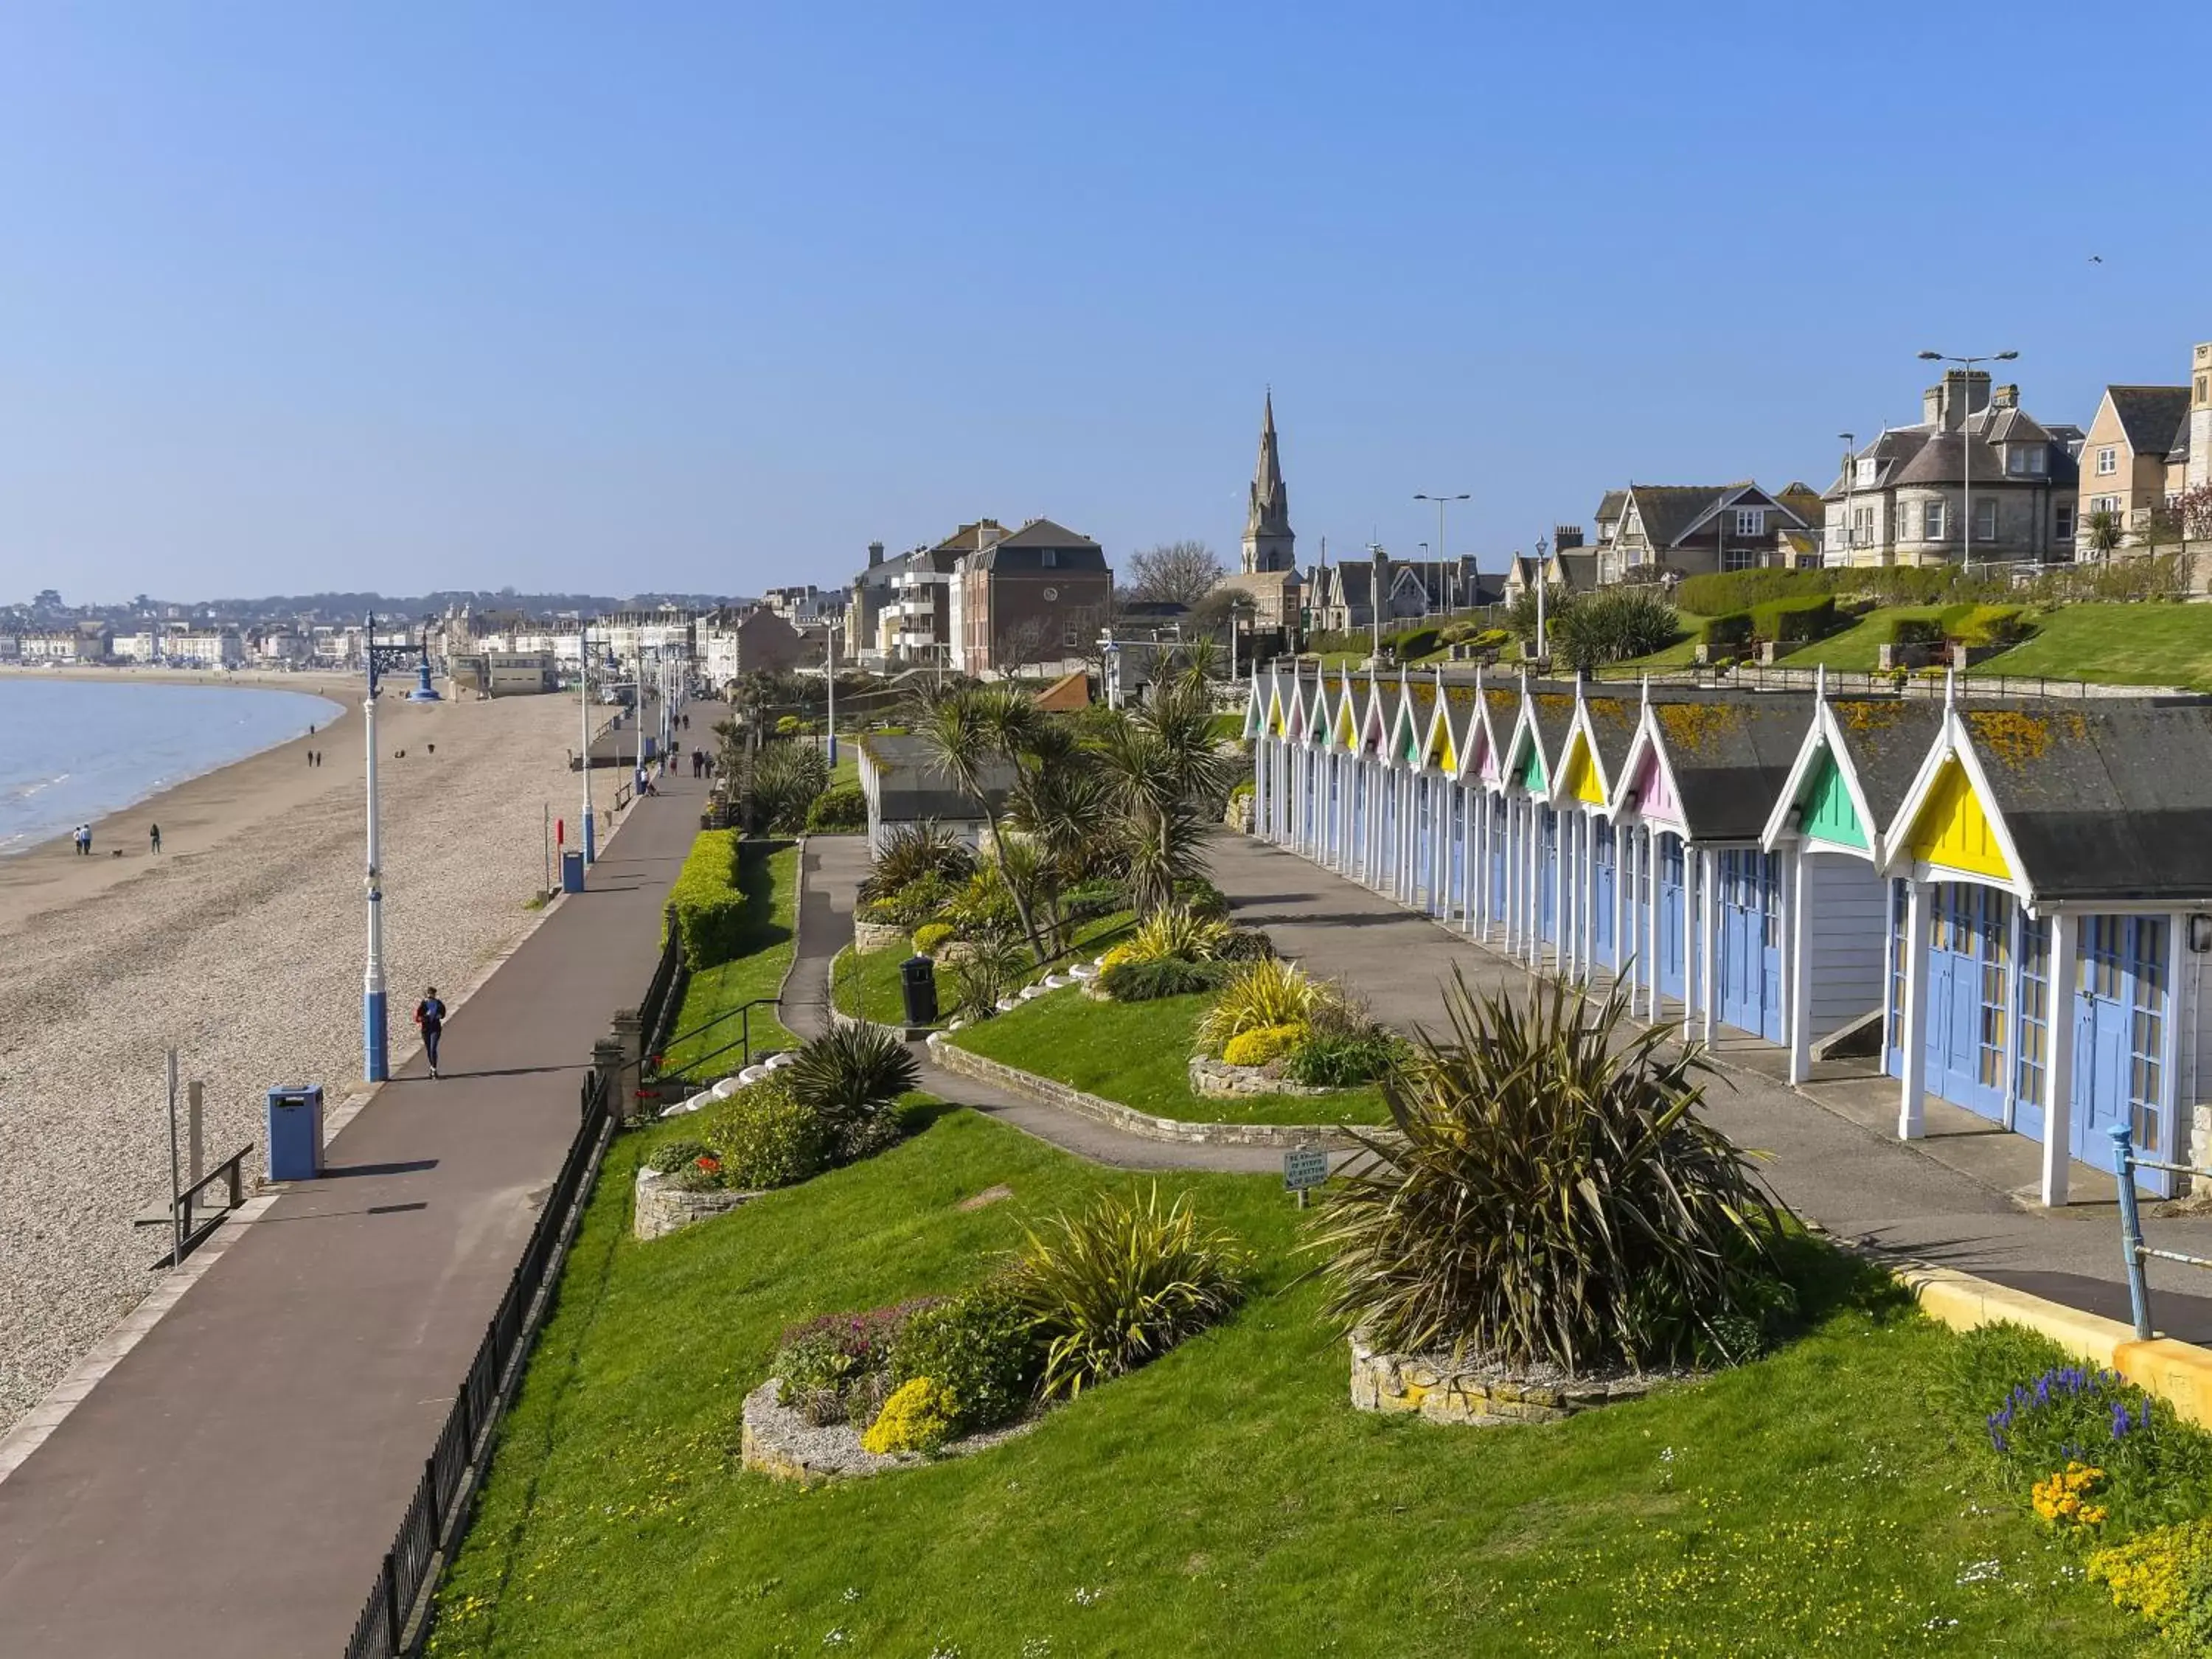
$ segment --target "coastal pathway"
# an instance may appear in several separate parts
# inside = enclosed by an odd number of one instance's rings
[[[1986,1120],[1929,1098],[1927,1139],[1910,1144],[1895,1139],[1896,1083],[1842,1067],[1822,1067],[1802,1091],[1779,1080],[1778,1049],[1747,1039],[1722,1042],[1704,1115],[1740,1146],[1762,1152],[1761,1173],[1780,1198],[1833,1233],[2124,1322],[2130,1316],[2112,1176],[2075,1166],[2076,1202],[2055,1212],[2026,1206],[2015,1194],[2034,1189],[2039,1147]],[[1212,878],[1230,897],[1238,923],[1266,929],[1281,952],[1364,996],[1375,1018],[1403,1030],[1443,1028],[1443,992],[1456,969],[1474,990],[1525,994],[1531,981],[1526,970],[1494,951],[1347,878],[1260,840],[1223,833],[1209,847]],[[2212,1276],[2185,1267],[2151,1263],[2154,1315],[2166,1334],[2196,1343],[2212,1340]],[[2153,1244],[2212,1256],[2212,1215],[2146,1219]]]
[[[670,775],[660,795],[635,803],[592,873],[452,1015],[444,1042],[445,1079],[432,1083],[418,1054],[334,1137],[324,1179],[295,1187],[230,1241],[228,1249],[0,1486],[0,1651],[9,1656],[319,1655],[342,1651],[462,1377],[574,1134],[592,1045],[617,1007],[637,1003],[658,961],[664,899],[693,837],[706,785]],[[393,988],[394,1019],[404,1019],[419,988]],[[292,1081],[273,1054],[271,1084]]]

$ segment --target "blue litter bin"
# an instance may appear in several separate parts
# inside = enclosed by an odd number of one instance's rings
[[[564,850],[562,859],[562,890],[565,893],[580,893],[585,890],[585,854],[580,850]]]
[[[276,1182],[309,1180],[319,1176],[323,1169],[323,1141],[324,1091],[319,1085],[270,1088],[266,1094],[270,1180]]]

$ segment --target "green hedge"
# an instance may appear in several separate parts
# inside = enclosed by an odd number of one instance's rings
[[[1695,575],[1682,580],[1674,597],[1679,607],[1697,613],[1716,616],[1750,611],[1768,602],[1829,592],[1828,572],[1762,568]]]
[[[1978,605],[1963,618],[1950,625],[1952,635],[1971,647],[2006,647],[2018,642],[2028,630],[2024,607],[2014,605]]]
[[[669,908],[682,939],[686,965],[695,972],[717,965],[740,953],[748,901],[738,884],[738,832],[725,830],[700,832],[670,892]]]
[[[1899,646],[1940,645],[1945,639],[1944,622],[1941,617],[1900,617],[1891,619],[1888,626],[1889,643]]]
[[[1754,637],[1782,645],[1797,645],[1810,642],[1833,630],[1836,622],[1836,605],[1832,593],[1809,593],[1763,601],[1751,608]]]
[[[1407,630],[1394,635],[1389,642],[1400,661],[1408,661],[1431,654],[1441,647],[1440,630],[1432,625]]]
[[[867,808],[865,793],[856,785],[841,785],[827,789],[815,798],[808,810],[805,825],[808,833],[834,833],[862,830],[867,827]]]
[[[1753,614],[1749,611],[1737,610],[1721,614],[1711,615],[1706,620],[1703,632],[1703,642],[1710,647],[1717,647],[1747,645],[1755,635]]]

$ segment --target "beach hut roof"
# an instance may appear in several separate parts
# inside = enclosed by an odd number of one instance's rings
[[[1802,696],[1714,690],[1697,695],[1654,695],[1640,717],[1637,737],[1613,792],[1616,806],[1642,767],[1642,756],[1650,751],[1665,769],[1683,827],[1692,840],[1703,842],[1757,841],[1761,836],[1777,794],[1789,778],[1813,718],[1813,700]]]

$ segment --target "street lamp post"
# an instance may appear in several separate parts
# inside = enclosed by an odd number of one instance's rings
[[[1535,539],[1537,612],[1536,617],[1536,658],[1539,663],[1547,659],[1547,580],[1545,567],[1550,545],[1548,538],[1540,536]]]
[[[829,764],[833,772],[837,763],[836,737],[835,724],[835,684],[837,627],[834,623],[825,630],[826,660],[825,680],[827,696],[825,723],[827,732],[827,757]]]
[[[579,651],[580,730],[580,768],[582,776],[581,843],[586,866],[596,862],[596,842],[592,815],[590,714],[588,689],[590,658],[587,625],[580,624]]]
[[[1972,501],[1971,483],[1971,435],[1967,423],[1971,418],[1971,375],[1974,366],[1985,362],[2014,361],[2020,356],[2016,349],[1984,356],[1954,356],[1926,349],[1917,354],[1920,359],[1962,365],[1966,370],[1966,407],[1960,420],[1964,509],[1961,529],[1963,574],[1972,578]]]
[[[1471,500],[1471,493],[1465,492],[1451,495],[1432,495],[1417,492],[1413,499],[1431,501],[1436,505],[1438,519],[1438,531],[1435,549],[1435,556],[1440,568],[1449,556],[1445,536],[1445,520],[1448,502]],[[1451,608],[1448,599],[1447,611]]]
[[[365,848],[366,950],[363,988],[364,1079],[376,1084],[388,1079],[388,1032],[381,921],[381,873],[377,723],[380,669],[416,658],[428,664],[426,647],[377,644],[374,613],[365,617],[364,653],[368,685],[363,706],[366,800]]]
[[[1844,480],[1845,486],[1845,520],[1844,527],[1844,556],[1841,563],[1848,568],[1852,561],[1852,550],[1855,545],[1854,493],[1856,467],[1855,449],[1855,434],[1849,431],[1837,434],[1844,446]]]

